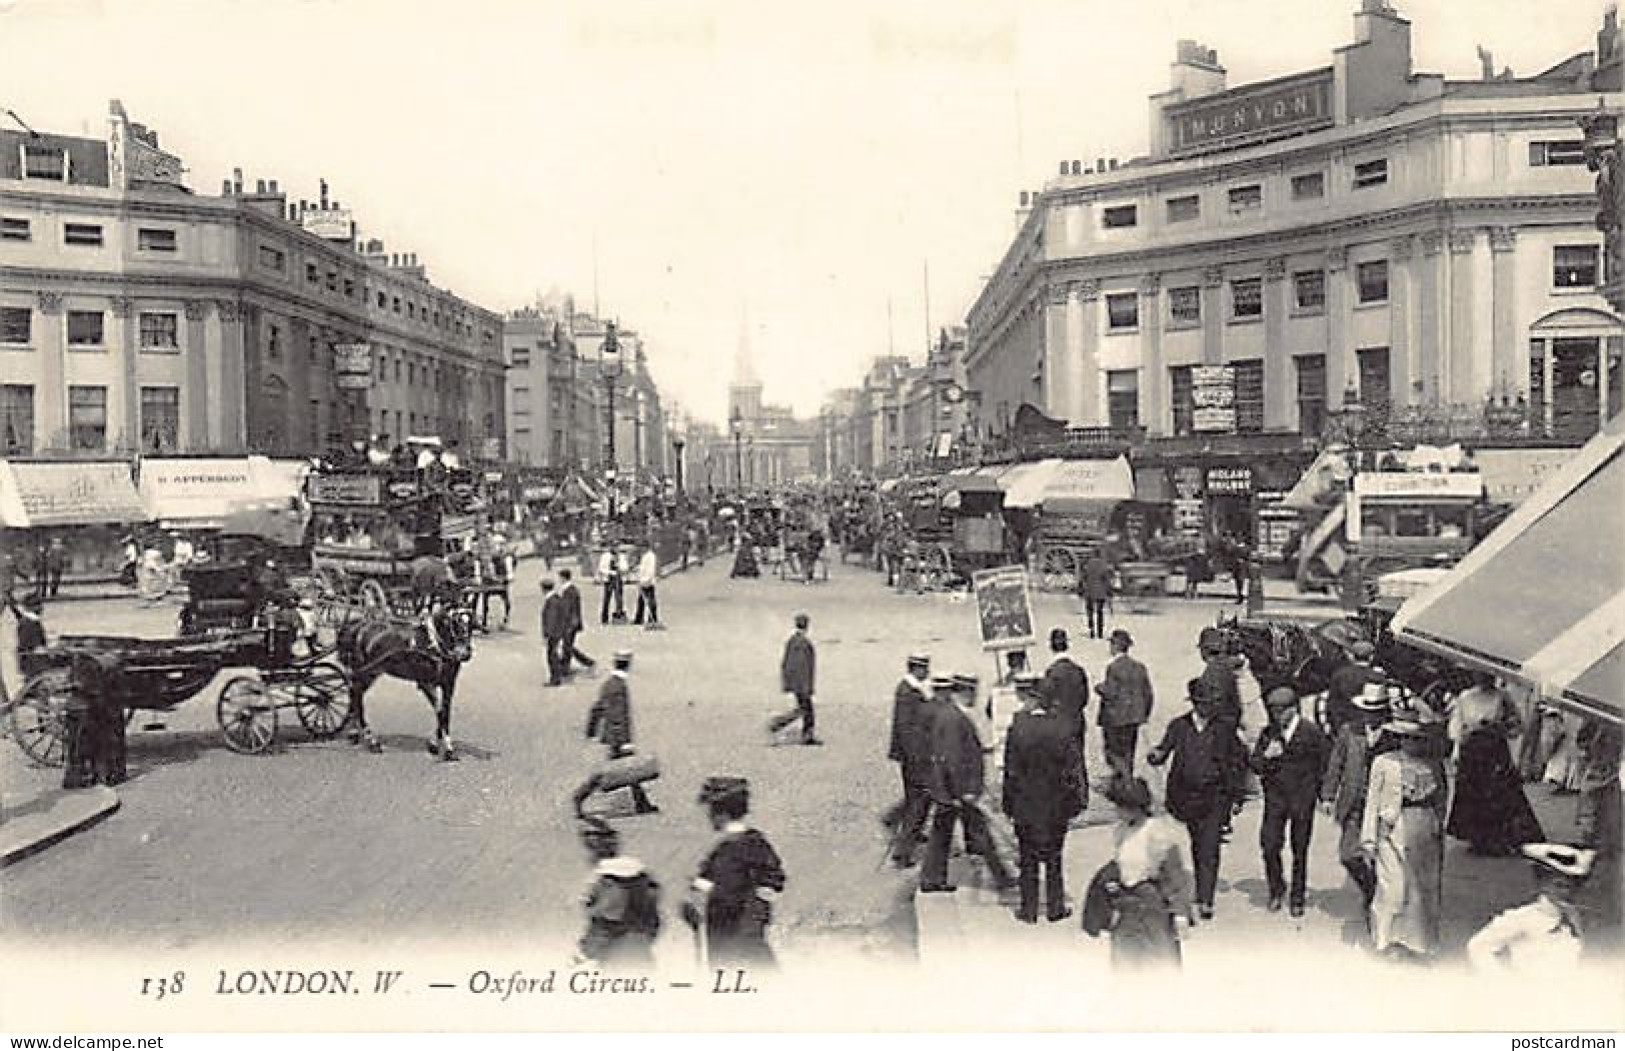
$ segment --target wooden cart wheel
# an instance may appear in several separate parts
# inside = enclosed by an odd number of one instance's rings
[[[357,590],[357,595],[363,605],[373,610],[388,611],[390,604],[388,594],[382,584],[373,578],[363,581]]]
[[[313,665],[286,685],[301,724],[315,739],[327,739],[337,734],[347,721],[350,708],[349,681],[343,669],[335,664],[323,661]]]
[[[22,750],[33,762],[46,767],[62,767],[66,762],[66,709],[73,690],[71,673],[65,668],[52,668],[30,677],[19,692],[16,703],[10,714],[10,733]]]
[[[227,681],[217,700],[217,719],[228,746],[234,751],[246,754],[259,754],[268,750],[276,739],[278,718],[275,704],[266,686],[258,677],[239,676]]]
[[[1078,565],[1073,553],[1066,549],[1052,547],[1043,549],[1040,566],[1040,576],[1044,589],[1051,591],[1071,592],[1076,589],[1078,578]]]

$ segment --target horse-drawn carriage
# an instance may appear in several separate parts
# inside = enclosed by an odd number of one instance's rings
[[[914,575],[922,588],[944,587],[960,580],[968,580],[973,572],[1004,564],[1010,560],[1003,514],[1004,492],[993,479],[971,473],[905,483],[898,491],[903,494],[905,523],[913,540],[913,566],[905,566],[905,571]]]
[[[203,691],[223,670],[244,669],[224,683],[216,703],[216,718],[228,748],[241,753],[262,753],[277,741],[279,712],[291,710],[311,736],[320,739],[337,734],[349,714],[349,680],[343,668],[320,653],[294,654],[294,630],[289,623],[274,623],[193,640],[66,634],[44,649],[22,655],[24,683],[8,704],[11,735],[26,754],[41,765],[60,766],[65,760],[66,715],[90,673],[105,695],[100,702],[117,704],[129,717],[136,711],[168,712]]]

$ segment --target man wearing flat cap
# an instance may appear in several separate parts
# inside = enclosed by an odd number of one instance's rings
[[[743,823],[749,808],[749,783],[741,777],[719,776],[706,778],[698,798],[720,838],[703,861],[682,909],[683,919],[700,934],[709,965],[722,966],[772,967],[776,961],[766,936],[772,917],[772,904],[788,882],[779,856],[763,834]]]
[[[1338,852],[1340,861],[1361,894],[1363,907],[1368,909],[1376,891],[1376,873],[1361,847],[1361,830],[1366,804],[1371,760],[1382,750],[1394,745],[1383,736],[1382,727],[1391,715],[1385,686],[1369,684],[1352,702],[1356,717],[1342,725],[1334,738],[1320,792],[1323,807],[1341,828]]]
[[[1572,971],[1580,961],[1583,945],[1581,918],[1572,898],[1590,876],[1596,856],[1596,851],[1556,843],[1526,843],[1519,850],[1532,861],[1538,892],[1533,902],[1500,913],[1467,942],[1467,954],[1474,968],[1483,971],[1509,971],[1548,978],[1555,972]]]
[[[899,764],[903,798],[887,812],[883,822],[893,830],[892,851],[893,862],[899,869],[914,865],[918,839],[925,825],[930,806],[929,781],[932,726],[931,687],[929,677],[930,660],[928,654],[916,653],[907,658],[905,674],[896,686],[888,752],[888,759]]]
[[[1114,778],[1132,778],[1139,728],[1148,721],[1154,700],[1154,693],[1146,666],[1128,654],[1134,640],[1126,630],[1120,628],[1112,631],[1110,638],[1112,657],[1105,670],[1103,681],[1094,688],[1101,700],[1098,715],[1107,762]]]
[[[1293,918],[1304,915],[1308,859],[1316,803],[1331,747],[1318,727],[1301,716],[1299,697],[1293,688],[1284,685],[1273,688],[1264,698],[1269,720],[1252,750],[1251,765],[1262,781],[1265,804],[1259,840],[1269,889],[1268,910],[1278,912],[1288,889],[1282,870],[1282,849],[1289,833],[1292,852],[1290,911]]]

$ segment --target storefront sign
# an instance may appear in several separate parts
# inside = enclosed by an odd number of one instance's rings
[[[199,527],[220,526],[234,506],[254,500],[261,494],[248,459],[163,459],[145,458],[139,466],[139,488],[143,503],[151,517],[172,524]]]
[[[1571,459],[1576,450],[1565,448],[1556,449],[1531,448],[1527,449],[1480,449],[1475,452],[1474,460],[1479,467],[1486,495],[1493,501],[1516,505],[1524,501],[1555,472]]]
[[[1198,500],[1202,492],[1203,474],[1200,467],[1187,465],[1174,468],[1173,472],[1173,484],[1177,496],[1176,500]]]
[[[1222,97],[1200,99],[1170,107],[1164,112],[1169,134],[1170,153],[1175,155],[1223,146],[1230,147],[1287,133],[1300,133],[1333,121],[1330,71],[1323,71],[1271,86],[1226,93]]]
[[[1234,370],[1231,366],[1194,366],[1191,370],[1193,415],[1192,424],[1193,430],[1200,433],[1235,433],[1236,423]]]
[[[382,479],[376,476],[360,475],[311,475],[307,481],[307,497],[312,504],[336,504],[375,505],[382,502]]]
[[[1448,499],[1476,499],[1483,494],[1483,480],[1479,474],[1468,472],[1443,473],[1421,472],[1362,472],[1354,477],[1354,495],[1363,498],[1419,499],[1437,498]]]
[[[1203,502],[1199,499],[1189,499],[1181,498],[1173,501],[1173,524],[1177,533],[1187,536],[1197,536],[1202,533],[1205,520]]]
[[[1205,478],[1205,490],[1208,495],[1250,495],[1252,488],[1252,469],[1248,466],[1237,467],[1208,467]]]
[[[18,529],[54,525],[85,525],[142,521],[146,517],[130,474],[129,464],[120,461],[96,463],[7,463],[0,466],[0,524]]]
[[[334,344],[335,362],[335,383],[341,389],[368,389],[372,386],[373,372],[372,346],[368,343],[352,343],[348,344]]]

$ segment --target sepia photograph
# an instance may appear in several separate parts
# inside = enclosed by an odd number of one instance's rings
[[[0,1031],[8,1034],[1093,1033],[1543,1033],[1587,1040],[1625,1029],[1621,784],[1625,769],[1625,310],[1619,122],[1625,105],[1625,28],[1608,0],[466,0],[0,0]]]

